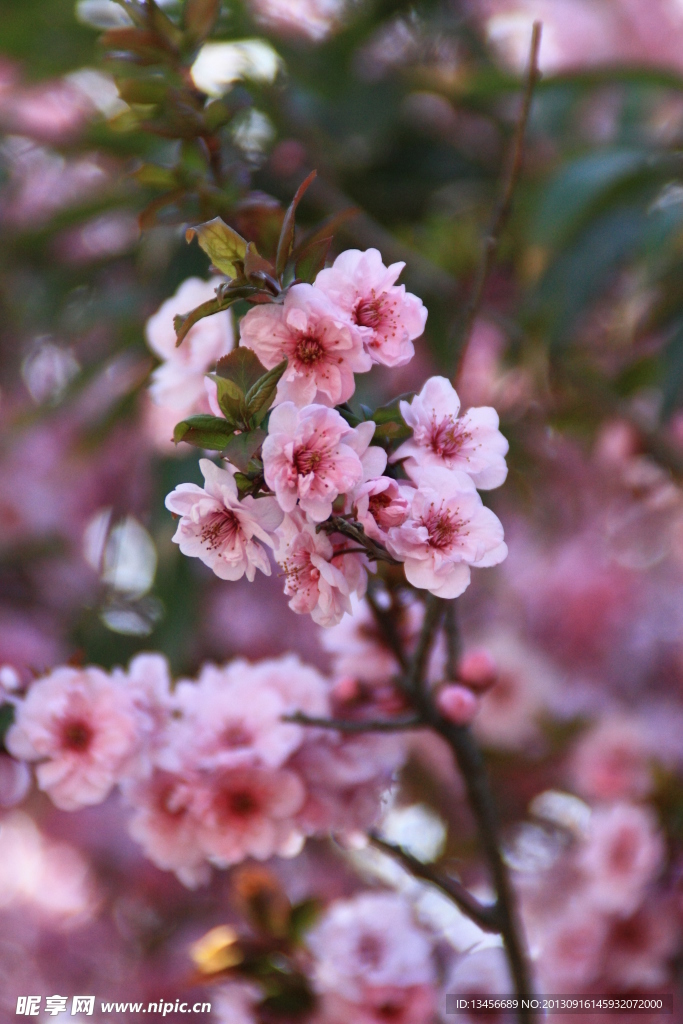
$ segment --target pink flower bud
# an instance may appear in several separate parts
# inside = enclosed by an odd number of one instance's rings
[[[476,648],[465,653],[460,662],[457,674],[462,683],[475,690],[485,690],[489,688],[496,682],[498,675],[498,667],[492,655],[484,648]]]
[[[472,721],[479,707],[479,700],[470,690],[460,684],[448,684],[439,691],[437,698],[437,706],[442,715],[450,721],[459,725],[467,725]]]
[[[349,703],[357,699],[360,695],[360,686],[358,681],[354,678],[350,676],[345,676],[340,679],[334,684],[333,691],[333,698],[341,703]]]

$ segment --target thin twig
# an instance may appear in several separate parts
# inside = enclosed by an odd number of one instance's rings
[[[369,834],[370,842],[379,850],[391,856],[404,866],[412,875],[433,885],[449,896],[462,912],[472,920],[485,932],[500,933],[497,904],[485,905],[481,903],[456,879],[443,875],[431,866],[423,863],[399,846],[384,840],[373,832]]]
[[[316,527],[317,532],[323,531],[327,533],[339,533],[352,539],[358,543],[366,554],[374,561],[383,561],[395,565],[403,564],[394,558],[383,548],[366,535],[360,524],[349,522],[339,516],[331,516],[330,518]]]
[[[454,600],[444,601],[445,606],[444,615],[444,629],[446,640],[447,657],[445,669],[446,681],[452,681],[456,679],[458,665],[460,660],[462,644],[458,627],[456,606]]]
[[[373,613],[377,625],[386,643],[396,658],[403,671],[407,672],[408,664],[399,633],[396,627],[396,623],[390,609],[386,610],[379,605],[370,586],[366,595],[366,599]]]
[[[310,716],[300,712],[282,716],[281,720],[287,722],[339,731],[343,733],[391,732],[403,731],[418,728],[424,728],[424,722],[417,716],[401,719],[385,720],[354,721],[339,719],[329,719]]]
[[[459,376],[474,324],[479,313],[487,280],[497,252],[502,234],[511,212],[513,195],[521,170],[525,135],[535,86],[540,76],[538,63],[542,26],[540,22],[533,22],[528,68],[521,109],[515,129],[506,173],[503,180],[500,199],[495,210],[491,225],[485,239],[470,298],[466,308],[456,348],[459,358],[456,380]]]
[[[420,696],[423,691],[423,684],[428,657],[443,613],[443,603],[429,593],[425,603],[425,609],[423,622],[416,650],[411,661],[408,672],[403,681],[403,688],[414,698]],[[418,714],[421,710],[418,702]]]

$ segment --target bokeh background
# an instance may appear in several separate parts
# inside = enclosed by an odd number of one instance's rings
[[[361,381],[354,400],[381,403],[463,363],[459,389],[465,405],[495,405],[510,443],[508,482],[491,500],[506,529],[511,554],[503,566],[481,573],[458,604],[466,643],[489,648],[502,671],[477,720],[506,830],[505,837],[547,975],[559,990],[678,991],[681,966],[683,835],[683,146],[683,4],[678,0],[485,0],[403,3],[390,0],[224,0],[211,44],[187,73],[213,104],[221,183],[211,185],[191,121],[168,96],[178,70],[159,72],[154,52],[131,64],[110,32],[126,28],[123,8],[103,0],[1,0],[0,5],[0,342],[0,684],[9,690],[62,662],[122,665],[137,651],[163,651],[176,675],[194,673],[204,661],[295,652],[327,672],[335,664],[317,626],[287,610],[278,576],[229,585],[178,552],[163,498],[180,481],[199,481],[196,452],[170,445],[174,414],[152,403],[146,385],[156,361],[145,342],[144,323],[186,278],[208,276],[208,259],[184,238],[184,226],[219,214],[268,251],[295,188],[313,167],[319,175],[300,206],[302,231],[334,218],[335,249],[378,247],[386,262],[406,261],[403,280],[429,307],[428,326],[410,366],[390,372],[377,367]],[[128,836],[117,800],[73,815],[57,811],[33,789],[24,769],[2,753],[0,770],[0,1020],[15,1019],[16,991],[87,993],[114,999],[174,998],[190,981],[189,944],[209,928],[237,915],[228,873],[194,894],[144,860]],[[597,952],[579,937],[550,939],[533,879],[546,872],[548,892],[568,891],[551,872],[562,834],[582,807],[612,801],[646,804],[654,816],[667,853],[641,902],[606,926]],[[543,20],[540,69],[513,210],[469,345],[462,351],[462,321],[514,130],[533,19]],[[446,850],[481,881],[461,785],[438,741],[417,737],[404,775],[400,801],[437,817],[447,831]],[[361,884],[351,864],[325,843],[311,843],[297,861],[272,867],[296,896],[350,894]],[[572,804],[541,803],[547,793],[573,795]],[[181,5],[160,5],[173,20]],[[559,899],[554,919],[571,914]]]

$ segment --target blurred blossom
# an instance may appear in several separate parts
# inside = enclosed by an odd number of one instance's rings
[[[27,765],[4,754],[0,754],[0,807],[5,808],[13,807],[22,802],[30,790],[31,784],[31,774]]]
[[[71,382],[79,374],[81,367],[71,349],[66,349],[54,344],[47,338],[37,339],[33,348],[22,362],[22,375],[31,396],[37,404],[48,402],[55,404],[59,402]]]
[[[383,817],[381,824],[381,834],[388,840],[399,845],[423,862],[429,862],[437,860],[443,852],[446,840],[446,826],[443,820],[435,811],[423,804],[415,804],[407,806],[392,806]]]
[[[315,41],[321,41],[339,26],[346,9],[348,0],[250,0],[250,5],[257,19],[285,36],[299,36]]]
[[[88,100],[97,111],[107,118],[112,118],[127,108],[127,104],[120,98],[113,78],[100,70],[89,68],[83,68],[67,75],[65,81],[76,87]],[[120,5],[112,3],[120,14],[127,17]],[[109,0],[94,0],[100,3],[107,3]]]
[[[8,166],[8,179],[0,194],[0,217],[8,225],[15,228],[39,227],[63,208],[88,202],[103,191],[110,181],[112,173],[99,153],[68,158],[38,145],[26,138],[16,135],[7,137],[2,144],[2,156]]]
[[[114,0],[78,0],[75,10],[77,19],[84,24],[101,29],[128,27],[133,24],[123,7]]]
[[[43,836],[33,821],[23,812],[13,811],[0,817],[0,907],[6,909],[15,905],[29,907],[65,926],[80,924],[95,912],[97,902],[93,880],[82,856],[73,846],[55,842]]]
[[[232,42],[208,42],[203,45],[191,69],[192,79],[199,90],[212,97],[218,97],[224,94],[235,81],[242,79],[270,82],[274,80],[282,64],[280,57],[267,41],[260,39],[245,39]]]
[[[233,131],[233,137],[236,145],[251,159],[257,159],[268,147],[275,137],[276,133],[273,123],[264,112],[252,109],[248,111],[236,120]]]
[[[557,698],[560,687],[560,677],[556,668],[539,652],[512,634],[501,631],[484,638],[480,641],[493,655],[499,670],[495,684],[481,696],[480,708],[474,721],[474,731],[485,744],[506,749],[524,749],[532,741],[539,738],[539,719],[550,712]]]
[[[615,715],[603,719],[581,737],[573,752],[570,770],[574,787],[585,798],[601,800],[640,799],[648,795],[654,783],[651,761],[657,755],[657,744],[648,735],[647,729],[639,719]]]
[[[131,213],[124,211],[116,211],[98,216],[87,221],[83,225],[62,233],[56,240],[56,247],[65,260],[76,263],[119,256],[133,248],[139,240],[140,234],[137,218]]]
[[[142,596],[152,587],[156,570],[157,558],[154,542],[146,529],[132,515],[110,528],[112,509],[104,509],[95,514],[86,527],[83,539],[84,556],[90,565],[100,573],[102,581],[116,590],[132,596]]]
[[[8,134],[24,135],[41,142],[57,144],[71,140],[82,131],[93,114],[94,108],[85,93],[72,82],[65,80],[48,81],[28,86],[6,80],[0,83],[0,124]]]

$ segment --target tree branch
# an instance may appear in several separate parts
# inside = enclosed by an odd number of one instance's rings
[[[456,879],[443,875],[431,866],[423,863],[400,846],[387,842],[372,831],[369,835],[370,843],[379,850],[393,857],[414,876],[433,885],[450,897],[460,910],[486,932],[497,933],[501,931],[498,919],[498,909],[496,904],[487,906],[481,903]]]
[[[390,610],[383,609],[378,603],[372,591],[373,587],[369,586],[365,597],[372,611],[379,630],[404,672],[408,669],[408,660],[404,652],[400,636]]]
[[[333,516],[316,527],[316,532],[339,533],[356,541],[373,561],[383,561],[393,565],[401,565],[399,561],[390,556],[386,550],[368,537],[360,524],[356,524],[348,521],[339,516]]]
[[[425,723],[417,716],[403,719],[359,721],[320,718],[306,715],[300,711],[289,715],[282,716],[281,720],[287,722],[339,731],[343,733],[394,732],[424,727]]]
[[[535,86],[540,76],[538,63],[542,26],[540,22],[533,22],[528,68],[521,109],[515,129],[506,173],[503,179],[501,195],[495,210],[491,225],[485,239],[470,298],[466,308],[456,347],[459,357],[456,380],[459,376],[474,324],[479,313],[487,280],[499,246],[501,237],[510,215],[514,191],[521,171],[525,135]]]

